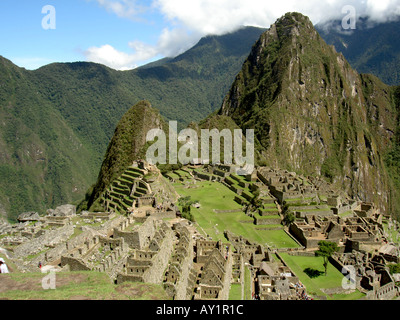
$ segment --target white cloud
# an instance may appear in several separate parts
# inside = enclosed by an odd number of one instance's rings
[[[92,47],[86,50],[84,54],[87,60],[93,62],[103,64],[117,70],[128,70],[133,69],[145,62],[149,61],[156,57],[173,57],[185,51],[194,45],[201,36],[193,36],[193,34],[188,34],[185,30],[177,28],[172,30],[166,29],[163,30],[159,38],[157,45],[153,46],[139,41],[133,41],[129,43],[129,46],[132,50],[131,54],[119,51],[110,45],[104,45],[100,47]]]
[[[157,49],[158,53],[164,56],[169,57],[173,57],[184,52],[194,45],[200,39],[202,35],[198,33],[191,33],[184,29],[180,28],[176,28],[171,30],[169,29],[164,29],[161,34],[157,45]]]
[[[367,16],[376,21],[381,22],[389,20],[396,16],[400,15],[400,0],[282,0],[193,0],[189,1],[185,0],[154,0],[156,5],[167,18],[192,30],[205,34],[209,33],[220,34],[231,31],[242,25],[254,25],[268,27],[280,17],[286,13],[295,11],[307,15],[315,23],[332,19],[340,19],[343,17],[342,8],[347,5],[355,6],[358,16]]]
[[[111,67],[119,69],[128,69],[157,56],[165,56],[172,57],[190,48],[203,36],[211,34],[219,35],[234,31],[244,25],[258,26],[267,28],[287,12],[300,12],[308,16],[314,24],[321,23],[334,19],[341,19],[345,16],[342,12],[342,8],[347,5],[354,6],[358,17],[369,17],[372,22],[383,22],[392,20],[400,15],[400,0],[188,0],[154,0],[149,7],[156,10],[163,16],[167,25],[160,35],[157,45],[151,46],[141,42],[133,41],[129,44],[134,52],[128,53],[120,52],[110,46],[88,49],[86,53],[88,60],[106,64]],[[103,7],[121,17],[132,17],[139,14],[140,10],[136,0],[95,0]]]
[[[86,50],[84,53],[88,61],[102,64],[110,67],[117,70],[125,70],[132,69],[137,67],[135,63],[135,56],[127,54],[128,53],[121,52],[117,50],[110,45],[107,44],[100,47],[92,47]]]
[[[397,18],[400,14],[400,5],[398,0],[382,0],[378,1],[372,0],[367,0],[366,7],[364,15],[370,17],[373,21],[378,22],[384,22],[392,20]]]
[[[96,0],[99,5],[103,7],[110,12],[114,13],[115,14],[120,17],[127,18],[132,18],[136,16],[144,9],[135,3],[137,2],[133,0]]]

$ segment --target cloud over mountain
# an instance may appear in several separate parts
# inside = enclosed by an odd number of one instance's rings
[[[288,12],[299,12],[308,16],[314,24],[326,22],[335,19],[343,19],[348,13],[344,8],[352,5],[358,18],[367,17],[373,22],[381,23],[397,19],[400,15],[400,0],[306,0],[282,0],[278,1],[264,0],[153,0],[151,4],[146,6],[148,10],[155,10],[163,17],[167,24],[160,35],[157,45],[149,45],[135,41],[131,41],[132,52],[123,53],[109,47],[91,48],[86,52],[86,56],[89,61],[100,62],[112,67],[116,66],[120,69],[128,69],[158,56],[164,56],[173,57],[193,46],[202,37],[210,34],[217,35],[225,34],[236,30],[243,25],[248,25],[268,28],[276,19]],[[139,18],[140,14],[145,10],[143,2],[136,0],[95,0],[104,8],[122,18]]]

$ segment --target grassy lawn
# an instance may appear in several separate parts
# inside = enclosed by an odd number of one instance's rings
[[[344,218],[351,217],[353,215],[353,211],[347,211],[339,214],[339,217]]]
[[[332,296],[332,300],[358,300],[366,296],[362,293],[360,291],[356,290],[356,291],[350,294],[336,294]]]
[[[398,239],[399,235],[399,234],[394,228],[390,229],[389,229],[388,225],[388,221],[386,220],[384,220],[382,224],[385,232],[387,232],[389,236],[394,243],[399,243]]]
[[[180,175],[181,176],[189,178],[191,178],[191,175],[187,172],[181,170],[177,170],[176,172],[175,170],[175,173]]]
[[[106,273],[92,272],[64,272],[55,274],[55,289],[44,290],[42,286],[43,278],[50,274],[38,273],[12,273],[0,276],[0,281],[2,285],[0,292],[0,299],[19,300],[27,300],[31,299],[38,300],[170,300],[161,286],[141,283],[131,283],[127,282],[119,285],[113,285]]]
[[[275,210],[276,212],[277,208],[275,203],[267,203],[263,204],[263,206],[266,211],[266,209]]]
[[[229,300],[235,300],[237,301],[242,300],[242,288],[241,284],[232,284],[231,287],[229,295]]]
[[[241,210],[242,206],[234,201],[235,193],[225,186],[219,183],[211,182],[196,182],[196,188],[187,189],[180,183],[174,183],[175,190],[182,196],[191,196],[193,200],[199,201],[202,207],[198,209],[192,208],[192,212],[198,224],[203,228],[205,232],[215,240],[226,240],[223,233],[226,229],[237,235],[241,235],[251,241],[257,242],[261,244],[268,244],[280,248],[286,247],[293,248],[299,246],[282,230],[258,230],[256,225],[252,223],[243,223],[240,221],[247,221],[251,222],[252,219],[245,215]],[[236,210],[239,212],[229,213],[215,213],[214,209],[219,210]]]
[[[247,266],[246,268],[245,266],[244,279],[244,299],[242,300],[252,300],[252,296],[251,277],[251,273]]]
[[[280,255],[288,266],[292,269],[294,273],[298,276],[300,281],[306,286],[308,293],[312,295],[325,296],[329,299],[336,300],[348,300],[361,298],[364,295],[357,291],[349,295],[341,294],[329,296],[319,289],[336,288],[341,287],[342,285],[343,274],[336,269],[332,264],[328,263],[327,275],[323,274],[317,278],[311,279],[304,271],[304,269],[309,268],[324,272],[323,261],[322,257],[291,256],[286,253],[280,253]]]
[[[172,178],[176,180],[179,180],[180,177],[176,174],[172,172],[169,172],[167,175]]]

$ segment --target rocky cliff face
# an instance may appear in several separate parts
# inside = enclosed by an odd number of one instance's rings
[[[388,199],[388,179],[383,160],[385,149],[390,145],[395,128],[395,111],[391,101],[392,89],[373,76],[359,75],[335,49],[324,42],[307,17],[296,13],[290,13],[281,18],[265,32],[254,46],[247,60],[224,101],[218,114],[229,116],[243,129],[255,129],[255,134],[262,147],[262,152],[270,166],[296,171],[303,174],[322,174],[356,198],[361,200],[378,202],[383,210],[387,209]]]

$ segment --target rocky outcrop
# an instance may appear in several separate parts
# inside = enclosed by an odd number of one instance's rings
[[[39,221],[40,219],[40,217],[38,213],[36,212],[27,212],[20,214],[18,217],[18,221],[20,222],[35,221]]]
[[[56,208],[55,210],[51,209],[47,210],[47,214],[50,216],[61,217],[71,217],[76,215],[76,206],[68,204],[67,205],[63,205]]]

